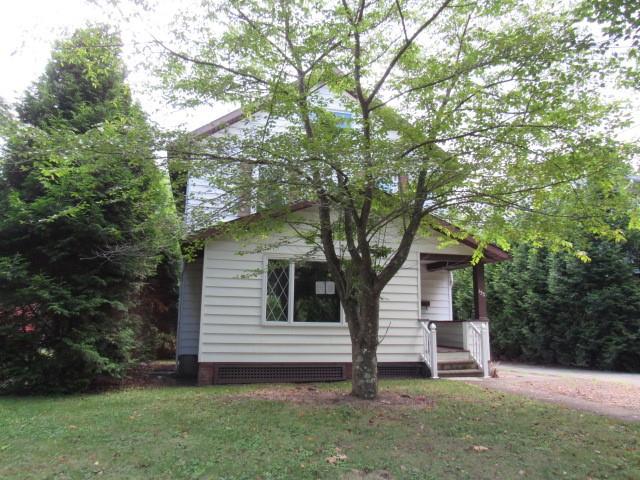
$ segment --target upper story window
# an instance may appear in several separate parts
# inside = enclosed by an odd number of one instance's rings
[[[334,283],[328,270],[326,263],[317,261],[293,262],[288,260],[271,259],[267,260],[266,282],[265,317],[266,322],[283,323],[341,323],[340,304]]]
[[[343,111],[335,111],[337,112],[333,112],[335,116],[339,118],[340,120],[338,124],[339,129],[340,128],[350,128],[353,120],[353,116],[352,113]]]
[[[341,111],[334,111],[330,110],[328,111],[338,118],[337,126],[340,128],[350,128],[353,121],[353,115],[351,112]],[[311,112],[310,117],[313,121],[317,120],[318,116],[313,112]]]

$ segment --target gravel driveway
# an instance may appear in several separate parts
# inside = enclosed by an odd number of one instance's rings
[[[632,374],[537,366],[500,362],[497,366],[499,379],[464,379],[464,381],[487,388],[524,395],[538,399],[562,404],[569,407],[593,412],[631,421],[640,421],[640,374]]]

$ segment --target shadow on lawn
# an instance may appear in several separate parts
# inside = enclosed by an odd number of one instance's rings
[[[96,379],[89,393],[100,393],[110,391],[115,391],[132,388],[157,388],[183,386],[192,387],[197,385],[197,378],[185,378],[177,376],[175,362],[171,361],[154,361],[139,364],[131,368],[123,378],[119,379],[111,377],[100,377]]]

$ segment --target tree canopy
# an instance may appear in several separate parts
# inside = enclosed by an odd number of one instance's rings
[[[622,74],[622,85],[640,90],[640,4],[634,0],[583,0],[578,6],[577,10],[578,18],[586,19],[592,28],[596,23],[602,29],[596,37],[603,51],[609,53],[612,59],[620,63]]]

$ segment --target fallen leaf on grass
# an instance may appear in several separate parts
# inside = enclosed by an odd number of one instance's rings
[[[472,447],[472,450],[475,452],[481,452],[488,451],[489,449],[488,447],[480,445],[476,445]]]
[[[327,457],[326,460],[330,465],[335,465],[340,462],[345,461],[348,459],[347,455],[339,453],[335,453],[337,454]]]

